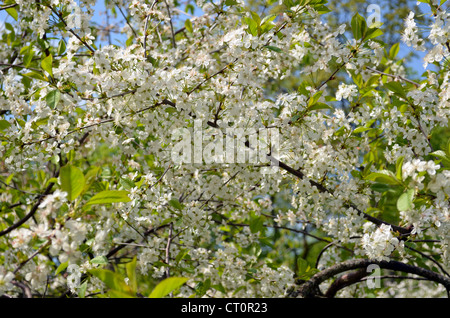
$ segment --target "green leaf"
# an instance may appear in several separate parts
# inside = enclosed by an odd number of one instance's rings
[[[365,19],[357,13],[352,17],[351,24],[351,26],[353,34],[355,39],[358,40],[364,37],[367,27]]]
[[[405,99],[407,99],[406,92],[404,88],[399,82],[394,82],[392,81],[385,84],[384,85],[386,88],[393,92],[397,95]]]
[[[190,31],[188,32],[193,33],[193,28],[192,23],[190,19],[187,19],[184,24],[187,31]]]
[[[319,91],[317,92],[309,99],[308,106],[310,106],[314,104],[319,100],[323,93],[323,91]]]
[[[297,259],[297,269],[298,267],[297,273],[299,278],[302,279],[308,279],[318,272],[318,270],[310,265],[308,261],[300,257],[298,258]]]
[[[160,282],[153,290],[149,296],[149,298],[162,298],[166,296],[183,285],[184,284],[189,280],[189,278],[179,277],[169,277]]]
[[[283,50],[279,48],[274,46],[267,45],[264,47],[270,50],[274,51],[278,53],[282,53],[283,51]]]
[[[272,23],[274,19],[275,20],[277,17],[277,15],[275,14],[270,14],[266,16],[262,19],[261,24],[262,25],[269,23],[273,24]]]
[[[400,47],[399,43],[395,43],[391,48],[389,52],[389,58],[393,60],[397,55],[399,51]]]
[[[100,192],[93,196],[86,204],[87,205],[100,204],[104,204],[122,202],[130,202],[131,200],[128,196],[129,191],[121,190],[106,190],[101,192]]]
[[[257,13],[255,12],[250,12],[250,13],[252,17],[252,18],[258,26],[261,24],[261,19]]]
[[[178,210],[182,210],[183,208],[182,204],[177,200],[179,199],[171,199],[169,202],[169,204],[173,207]]]
[[[302,274],[306,273],[309,266],[309,263],[304,259],[300,257],[297,260],[297,262],[298,274]]]
[[[257,36],[258,34],[258,25],[253,19],[248,17],[244,17],[244,21],[245,23],[248,27],[247,31],[254,36]]]
[[[445,152],[441,150],[436,150],[438,151],[435,151],[431,153],[430,154],[439,158],[442,159],[450,160],[450,158],[448,158]]]
[[[392,188],[388,185],[381,183],[375,183],[370,186],[370,187],[373,191],[381,193],[383,193],[391,189]]]
[[[226,290],[225,289],[221,284],[216,284],[218,285],[212,285],[211,287],[220,292],[224,294],[226,294]]]
[[[125,293],[120,291],[114,290],[109,290],[108,293],[108,297],[111,298],[121,298],[119,299],[128,298],[134,298],[132,294],[130,293]]]
[[[441,159],[443,164],[447,166],[450,166],[450,158],[445,152],[441,150],[438,150],[431,153],[430,154]]]
[[[71,165],[67,165],[62,167],[60,171],[60,176],[59,176],[61,184],[61,189],[68,193],[68,200],[71,201],[75,200],[79,196],[82,191],[85,184],[85,179],[82,171],[77,167]]]
[[[14,7],[10,7],[12,8],[9,8],[5,10],[10,16],[14,18],[14,20],[18,21],[18,14],[15,8]]]
[[[357,127],[353,132],[355,134],[361,133],[371,129],[372,128],[361,126]]]
[[[53,61],[52,56],[51,54],[41,60],[41,66],[43,70],[47,72],[50,76],[53,76],[52,69],[52,65]]]
[[[323,103],[316,103],[311,107],[310,106],[309,110],[316,110],[329,109],[333,109],[333,107],[327,104]]]
[[[66,45],[64,40],[62,39],[61,39],[58,44],[58,46],[57,51],[58,55],[62,55],[65,51],[66,49]]]
[[[123,276],[115,272],[109,270],[103,269],[93,269],[88,271],[90,273],[101,280],[106,286],[115,291],[126,294],[131,295],[133,295],[131,288],[125,283],[125,280]]]
[[[83,193],[87,191],[95,180],[99,171],[100,171],[100,167],[95,166],[91,166],[89,170],[87,172],[85,176],[85,185],[82,192]]]
[[[57,275],[63,271],[68,267],[68,260],[67,262],[61,263],[56,270],[55,275]]]
[[[35,72],[31,72],[23,74],[22,75],[27,77],[36,79],[47,82],[48,81],[46,77],[43,74]]]
[[[119,182],[125,190],[128,190],[134,187],[135,187],[135,183],[131,180],[127,178],[120,178],[120,180]]]
[[[90,260],[90,263],[93,264],[108,264],[108,260],[105,255],[104,257],[102,254],[102,256],[98,256]]]
[[[0,131],[3,130],[4,130],[10,127],[12,125],[6,120],[0,120]]]
[[[385,170],[380,170],[382,171],[372,173],[367,176],[366,179],[367,180],[373,181],[385,184],[396,185],[402,184],[401,183],[391,171]]]
[[[264,228],[264,221],[263,217],[259,216],[261,217],[254,217],[250,219],[250,223],[249,226],[252,233],[256,233],[262,231]]]
[[[132,261],[127,263],[126,266],[127,277],[129,278],[129,285],[133,291],[134,292],[138,291],[137,290],[137,286],[136,269],[136,262],[137,260],[135,256]]]
[[[127,47],[131,46],[133,44],[134,36],[132,36],[128,38],[125,43]]]
[[[61,94],[59,90],[57,89],[54,90],[49,92],[45,97],[47,104],[50,108],[54,109],[57,105],[59,102],[61,98]]]
[[[25,53],[23,60],[23,64],[26,68],[27,67],[31,64],[31,62],[34,56],[34,50],[29,47],[28,48],[24,53]]]
[[[81,298],[85,298],[85,295],[87,287],[87,281],[85,281],[78,289],[78,296]]]
[[[402,181],[402,169],[404,158],[403,156],[402,156],[398,158],[396,164],[396,178],[401,181]]]
[[[400,211],[406,211],[411,210],[413,206],[413,202],[415,193],[415,190],[413,189],[409,189],[400,196],[397,201],[397,209]]]
[[[384,34],[380,29],[376,28],[369,28],[365,36],[365,40],[367,40],[375,38]]]

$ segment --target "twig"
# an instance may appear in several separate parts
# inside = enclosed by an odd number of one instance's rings
[[[6,186],[7,187],[14,189],[21,192],[25,194],[31,195],[35,195],[38,193],[33,193],[23,190],[11,185],[6,184],[6,183],[1,180],[0,179],[0,183]]]
[[[373,72],[377,73],[381,75],[387,76],[395,79],[399,79],[414,85],[417,87],[418,87],[421,85],[417,83],[402,76],[398,75],[389,74],[381,71],[379,71],[370,67],[367,67],[367,69]]]
[[[150,190],[151,189],[162,180],[165,175],[172,167],[170,164],[168,167],[154,184],[150,185],[148,189]]]
[[[170,248],[172,240],[173,230],[173,224],[172,221],[169,225],[169,235],[168,237],[167,244],[165,252],[165,262],[167,266],[166,269],[166,278],[169,278],[170,276],[170,266],[169,268],[170,260]]]
[[[15,3],[16,4],[5,5],[7,6],[0,7],[0,11],[15,7],[15,6],[19,5]]]
[[[132,31],[136,39],[137,37],[138,39],[138,35],[137,33],[134,29],[130,23],[128,19],[122,10],[122,8],[116,3],[115,3],[117,7],[118,7],[121,14]]]
[[[0,63],[0,66],[6,66],[8,67],[2,70],[8,69],[12,67],[17,67],[19,68],[31,70],[36,72],[40,72],[40,70],[35,68],[28,67],[18,64],[12,64],[4,63]]]
[[[423,257],[424,257],[428,259],[438,266],[443,273],[449,277],[450,277],[449,273],[444,269],[440,263],[430,256],[420,251],[415,249],[412,247],[405,244],[405,247],[419,254]]]
[[[151,15],[147,15],[145,22],[144,29],[144,40],[143,44],[144,54],[144,58],[147,58],[147,47],[146,49],[147,43],[147,33],[148,23],[150,16]]]
[[[45,244],[44,244],[37,250],[26,260],[20,263],[16,269],[15,269],[13,273],[15,274],[24,266],[37,255],[42,252],[42,250],[48,246],[51,242],[50,238]]]
[[[114,120],[113,118],[109,118],[104,120],[75,129],[72,130],[66,133],[65,136],[81,131],[88,128],[115,121]],[[137,111],[126,115],[126,116],[130,116],[141,113],[153,108],[157,107],[161,105],[169,105],[174,107],[175,104],[165,99],[161,102],[159,102],[151,106],[146,107],[141,109]],[[45,138],[24,143],[21,145],[24,146],[39,143],[52,139],[59,137],[57,136],[50,136]]]
[[[32,217],[33,217],[42,201],[43,198],[50,193],[54,185],[52,181],[47,187],[43,193],[43,194],[39,196],[37,201],[33,206],[28,214],[17,222],[12,225],[8,228],[2,231],[0,231],[0,237],[5,235],[9,233],[22,225]],[[57,177],[59,173],[59,171],[58,171],[55,177]]]
[[[32,298],[31,288],[24,283],[18,281],[12,280],[11,283],[12,284],[18,287],[23,291],[25,298]]]
[[[235,63],[238,59],[237,57],[234,61],[228,64],[218,71],[213,74],[209,76],[201,82],[199,83],[193,88],[189,91],[188,90],[187,95],[189,95],[191,94],[205,83],[211,79],[219,74],[223,73],[225,70]]]
[[[170,9],[170,8],[166,0],[164,0],[164,2],[166,6],[168,13],[170,25],[171,32],[172,38],[172,42],[173,48],[176,48],[175,36],[174,31]]]
[[[87,49],[93,53],[95,53],[95,50],[81,38],[78,34],[73,31],[73,29],[68,29],[68,31],[78,39]],[[51,5],[47,5],[56,15],[65,26],[67,27],[67,24],[64,19]]]

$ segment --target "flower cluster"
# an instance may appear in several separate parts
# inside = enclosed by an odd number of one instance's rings
[[[251,12],[244,1],[199,2],[185,6],[176,1],[125,0],[105,3],[108,18],[121,14],[123,25],[99,27],[94,14],[97,1],[51,0],[42,5],[22,0],[8,13],[21,18],[0,37],[0,251],[0,292],[15,297],[26,296],[29,288],[36,295],[58,296],[69,291],[81,297],[98,294],[135,296],[151,292],[147,289],[170,276],[188,277],[188,282],[173,293],[185,297],[283,297],[297,282],[345,260],[360,258],[382,261],[397,257],[415,267],[422,254],[438,255],[439,270],[450,263],[449,237],[450,153],[448,122],[450,117],[450,72],[445,64],[450,53],[449,40],[450,15],[436,7],[428,37],[422,35],[412,13],[406,18],[402,41],[416,50],[425,51],[423,63],[443,67],[428,69],[420,80],[408,79],[408,67],[394,56],[397,46],[391,48],[381,40],[382,28],[368,27],[363,16],[354,14],[350,29],[325,23],[322,15],[326,11],[320,1],[289,1],[270,5],[267,12]],[[425,242],[419,255],[406,248],[408,239]],[[187,136],[188,152],[176,146]],[[78,287],[73,267],[83,278]],[[256,139],[263,140],[265,147],[255,146]],[[120,41],[115,41],[113,31],[119,30]],[[186,160],[174,161],[174,152]],[[106,277],[115,277],[113,289]],[[258,160],[250,160],[257,150]]]

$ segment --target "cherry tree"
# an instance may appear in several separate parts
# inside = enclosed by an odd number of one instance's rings
[[[448,123],[450,112],[450,15],[446,1],[422,0],[420,6],[425,7],[432,22],[427,28],[417,24],[412,9],[404,24],[401,43],[388,46],[378,38],[383,34],[382,22],[367,23],[363,13],[349,17],[348,23],[332,28],[323,17],[331,14],[325,0],[267,1],[266,12],[251,12],[242,0],[195,1],[149,0],[104,0],[105,17],[121,23],[99,24],[97,0],[11,0],[2,2],[0,10],[9,16],[2,28],[0,43],[0,158],[0,293],[5,297],[192,297],[442,297],[450,293],[450,246],[450,148]],[[422,54],[425,72],[413,79],[398,54],[401,44]]]

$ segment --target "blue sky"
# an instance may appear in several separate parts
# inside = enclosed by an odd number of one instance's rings
[[[106,20],[106,16],[104,13],[105,9],[104,5],[104,1],[98,0],[96,6],[94,7],[95,11],[93,21],[101,25],[105,25]],[[425,54],[422,52],[416,52],[420,57],[413,60],[408,64],[417,72],[417,78],[426,70],[423,67],[423,61],[422,59]],[[125,35],[116,33],[111,33],[111,40],[112,44],[116,44],[123,45],[126,40]],[[4,22],[15,22],[11,16],[9,16],[4,10],[0,12],[0,33],[4,28]],[[117,18],[110,16],[109,19],[109,23],[122,27],[125,23],[124,19],[117,9]],[[400,48],[399,58],[406,56],[412,49],[408,47],[402,43]],[[430,13],[428,5],[420,2],[420,7],[426,13]],[[387,22],[383,20],[383,8],[381,8],[381,22]],[[367,17],[370,14],[365,12],[360,12],[360,14]],[[368,6],[372,3],[376,4],[378,1],[372,1],[367,3]],[[201,14],[200,10],[195,12],[197,16],[197,14]],[[428,68],[429,69],[434,67],[431,64]],[[108,44],[106,40],[102,45]],[[188,18],[185,15],[182,19]],[[175,28],[181,27],[180,25]]]

